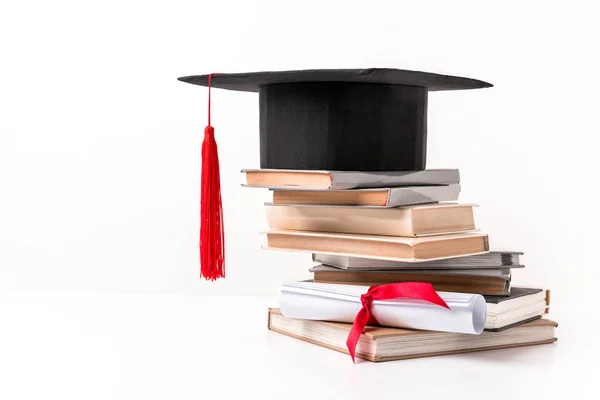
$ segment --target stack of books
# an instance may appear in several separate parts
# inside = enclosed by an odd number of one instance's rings
[[[550,293],[547,289],[512,286],[512,270],[524,267],[521,262],[522,252],[490,250],[488,236],[476,227],[473,210],[477,205],[458,202],[460,190],[459,170],[440,170],[371,172],[279,170],[245,170],[246,186],[269,188],[273,195],[272,202],[265,205],[270,230],[266,233],[267,249],[312,253],[313,280],[324,297],[339,297],[348,286],[370,286],[401,282],[429,282],[437,292],[480,294],[485,300],[484,332],[478,335],[470,334],[368,326],[361,336],[355,356],[372,361],[382,361],[556,342],[554,329],[558,325],[545,317],[549,310]],[[347,353],[345,343],[352,324],[311,319],[289,318],[278,309],[269,309],[269,329],[302,340]],[[294,289],[305,294],[310,293],[299,286]]]

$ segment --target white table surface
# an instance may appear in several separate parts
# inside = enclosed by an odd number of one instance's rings
[[[589,318],[573,313],[565,313],[559,317],[558,344],[382,363],[361,362],[353,366],[349,356],[290,338],[267,330],[267,307],[276,305],[275,299],[262,297],[224,297],[168,295],[79,294],[75,293],[0,293],[0,400],[25,399],[178,399],[259,398],[305,399],[316,398],[343,399],[365,399],[387,395],[400,399],[426,398],[455,399],[478,398],[492,399],[535,398],[541,399],[566,397],[574,394],[574,388],[591,390],[582,398],[594,398],[598,368],[598,317]]]

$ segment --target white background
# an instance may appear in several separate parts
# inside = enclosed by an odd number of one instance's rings
[[[259,167],[257,94],[213,90],[213,121],[220,153],[226,236],[227,279],[212,283],[199,280],[198,257],[200,150],[206,118],[207,89],[177,82],[179,76],[204,73],[317,68],[392,67],[461,75],[493,82],[494,88],[475,91],[431,93],[429,107],[428,167],[460,168],[463,187],[462,199],[480,204],[476,217],[479,227],[489,233],[492,247],[525,251],[525,270],[515,272],[515,283],[551,287],[555,304],[585,297],[591,301],[599,273],[594,259],[598,161],[599,17],[593,2],[379,1],[239,1],[91,1],[3,1],[0,15],[0,291],[85,291],[205,294],[274,294],[280,281],[309,277],[310,255],[261,251],[262,238],[258,233],[266,228],[262,205],[269,197],[265,190],[242,188],[240,169]]]
[[[563,398],[579,391],[593,394],[597,364],[597,288],[600,275],[596,254],[598,211],[599,57],[600,15],[593,1],[290,1],[45,1],[24,0],[0,2],[0,399],[176,399],[241,398],[253,394],[278,399],[391,397],[503,399],[512,394],[525,398]],[[494,89],[430,94],[428,167],[461,169],[463,200],[480,204],[476,217],[479,228],[489,233],[492,247],[524,250],[526,269],[515,272],[514,282],[552,288],[551,317],[558,321],[559,344],[390,363],[352,365],[348,356],[267,331],[265,308],[276,304],[275,299],[235,295],[274,295],[280,281],[309,278],[310,255],[261,251],[266,191],[241,187],[241,168],[259,167],[257,94],[213,90],[213,123],[220,152],[227,250],[227,279],[212,283],[200,280],[198,261],[200,150],[206,118],[207,89],[182,83],[175,78],[191,74],[313,68],[394,67],[460,75],[493,82]]]

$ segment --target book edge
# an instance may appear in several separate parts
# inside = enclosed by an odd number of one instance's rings
[[[419,258],[401,258],[379,257],[369,255],[368,257],[375,260],[400,261],[398,262],[415,263],[426,262],[440,260],[444,260],[448,259],[475,255],[488,253],[485,251],[483,252],[471,253],[448,257],[428,258],[427,259]],[[291,248],[278,247],[274,247],[266,245],[260,247],[265,250],[274,251],[281,251],[301,253],[312,253],[312,250],[302,250]],[[320,251],[321,254],[326,254],[338,256],[346,256],[367,257],[367,255],[350,255],[346,253],[332,252],[328,252]]]
[[[356,352],[355,356],[362,359],[373,362],[379,362],[411,359],[468,353],[495,350],[529,346],[554,343],[559,339],[554,338],[546,340],[530,342],[525,342],[503,345],[489,346],[466,349],[415,354],[400,356],[379,356]],[[277,333],[309,343],[345,354],[349,354],[347,349],[320,341],[298,335],[279,329],[271,327],[269,323],[269,330]],[[375,341],[377,338],[368,338]],[[270,321],[270,313],[269,318]]]
[[[557,338],[547,339],[548,340],[529,342],[524,342],[506,345],[489,346],[476,348],[451,351],[428,353],[419,354],[415,355],[391,357],[374,357],[373,362],[379,362],[410,359],[450,355],[478,352],[513,348],[530,346],[555,343],[558,339]]]
[[[427,242],[435,242],[449,240],[477,237],[481,237],[485,238],[485,246],[487,250],[481,253],[489,253],[489,238],[487,233],[472,230],[446,234],[423,236],[416,237],[414,236],[393,236],[371,235],[361,234],[339,233],[312,231],[286,230],[280,229],[268,229],[270,230],[260,232],[260,234],[271,234],[280,235],[303,236],[330,237],[341,239],[374,241],[392,243],[404,243],[413,246],[420,243]]]

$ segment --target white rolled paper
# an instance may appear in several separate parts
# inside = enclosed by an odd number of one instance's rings
[[[476,294],[472,294],[448,292],[438,292],[439,295],[451,309],[449,309],[421,300],[402,298],[390,300],[374,300],[371,307],[371,313],[382,326],[472,334],[478,334],[483,331],[486,319],[486,303],[483,296]],[[283,284],[280,289],[279,300],[279,306],[282,314],[290,318],[353,323],[356,316],[362,307],[360,296],[368,291],[369,286],[362,286],[331,284],[308,282],[292,282]]]

